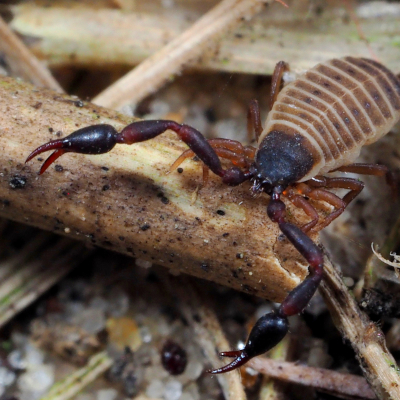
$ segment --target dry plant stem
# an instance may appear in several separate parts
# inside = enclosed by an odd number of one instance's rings
[[[201,290],[200,285],[194,285],[187,279],[175,279],[169,278],[167,286],[171,294],[178,297],[177,302],[178,306],[194,331],[195,335],[195,339],[203,350],[213,368],[221,364],[216,348],[220,351],[231,348],[223,332],[220,324],[212,308],[205,299],[207,298],[207,294]],[[245,400],[246,396],[241,382],[239,370],[228,373],[215,376],[222,388],[225,398],[229,400]]]
[[[357,34],[355,25],[343,16],[344,2],[323,2],[323,12],[316,12],[318,7],[306,1],[289,2],[290,6],[288,10],[276,2],[272,3],[265,12],[258,13],[250,24],[242,24],[221,38],[215,51],[208,55],[203,54],[192,67],[202,70],[212,69],[222,71],[262,74],[271,74],[278,60],[290,61],[291,71],[305,71],[322,60],[350,55],[371,58],[370,47],[384,65],[394,72],[400,72],[397,35],[400,18],[396,13],[383,17],[378,14],[360,20],[360,26],[373,40],[369,45]],[[159,12],[130,12],[113,8],[63,7],[56,1],[52,1],[50,7],[39,7],[38,3],[25,2],[12,7],[14,19],[9,23],[18,34],[39,39],[29,45],[32,52],[55,68],[70,66],[92,68],[100,66],[111,68],[117,65],[134,66],[161,49],[166,43],[181,34],[189,25],[184,10],[189,9],[186,3],[182,10],[182,2],[175,2],[173,13],[167,11],[159,1]],[[359,4],[352,1],[349,5],[366,7],[368,3]],[[191,1],[191,16],[196,2]]]
[[[249,366],[255,370],[270,377],[287,382],[308,386],[318,390],[340,398],[351,399],[376,399],[376,396],[365,379],[359,376],[340,373],[326,369],[303,366],[294,363],[274,360],[267,358],[257,357],[249,362]]]
[[[19,251],[17,255],[8,258],[3,256],[0,265],[0,326],[2,326],[18,313],[34,301],[69,272],[90,253],[90,249],[85,249],[82,245],[67,239],[59,239],[55,242],[53,236],[43,232],[37,236]],[[2,239],[3,244],[7,246],[7,238]]]
[[[265,375],[262,380],[260,391],[259,400],[269,400],[280,399],[284,397],[285,387],[284,383],[278,381],[271,376]],[[276,361],[283,361],[287,358],[291,341],[291,334],[287,334],[283,340],[268,353],[268,359]]]
[[[373,254],[367,260],[363,279],[358,282],[357,289],[357,297],[360,299],[364,290],[374,287],[380,279],[389,281],[398,282],[398,270],[396,269],[390,268]],[[385,258],[391,258],[390,254],[393,250],[398,248],[400,241],[400,218],[398,218],[392,227],[388,236],[385,240],[381,247],[379,245],[379,253]]]
[[[365,376],[379,399],[387,399],[396,400],[400,399],[400,379],[399,370],[393,357],[387,349],[383,333],[359,308],[355,300],[343,282],[339,273],[327,258],[324,267],[325,274],[323,282],[320,289],[336,325],[344,337],[349,340],[354,350],[362,368]]]
[[[104,351],[91,357],[86,366],[72,373],[62,380],[54,384],[46,396],[41,398],[41,400],[67,400],[72,399],[85,388],[93,382],[111,367],[113,360]]]
[[[36,86],[49,88],[60,92],[64,91],[48,70],[31,52],[24,44],[10,29],[3,19],[0,16],[0,51],[3,52],[14,76],[20,77],[36,85]]]
[[[263,5],[273,0],[222,0],[219,4],[213,8],[188,29],[156,53],[141,63],[133,70],[97,96],[92,100],[96,104],[114,109],[118,109],[128,103],[137,103],[145,97],[155,91],[173,76],[180,72],[183,67],[200,56],[206,51],[215,47],[221,35],[234,26],[239,24],[243,18],[248,18],[260,11]]]
[[[170,166],[186,147],[175,135],[169,132],[149,141],[130,146],[118,145],[109,153],[102,155],[65,154],[45,174],[37,176],[41,163],[37,158],[25,165],[26,156],[37,146],[57,137],[65,136],[78,128],[100,123],[110,123],[119,131],[133,120],[115,112],[50,91],[40,90],[22,82],[5,78],[0,80],[0,202],[0,216],[29,224],[168,267],[172,269],[206,279],[276,301],[282,300],[308,273],[308,266],[290,243],[278,240],[280,229],[269,220],[266,211],[269,196],[251,197],[250,183],[232,188],[224,185],[219,178],[210,176],[210,182],[199,191],[194,203],[191,195],[201,183],[201,164],[189,160],[182,164],[184,171],[180,174],[174,171],[167,175]],[[307,218],[301,211],[288,204],[290,219],[301,225]]]

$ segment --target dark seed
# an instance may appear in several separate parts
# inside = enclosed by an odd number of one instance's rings
[[[172,375],[179,375],[183,373],[186,367],[187,363],[187,355],[185,350],[180,346],[176,343],[169,339],[164,345],[162,349],[161,358],[162,364],[165,369]]]

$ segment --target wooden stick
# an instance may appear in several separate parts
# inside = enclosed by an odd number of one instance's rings
[[[317,368],[301,365],[291,362],[280,361],[262,357],[257,357],[249,362],[249,367],[272,378],[275,378],[279,380],[296,384],[304,385],[340,398],[351,399],[375,399],[377,398],[367,382],[363,377],[350,374],[346,374],[321,368]]]
[[[68,400],[74,398],[79,393],[83,391],[88,385],[92,384],[95,380],[106,372],[110,368],[114,361],[109,357],[105,351],[103,351],[91,357],[87,364],[83,367],[75,371],[61,380],[57,382],[50,388],[48,393],[41,400]]]
[[[25,45],[10,29],[0,16],[0,51],[4,52],[7,62],[13,72],[14,76],[20,77],[40,87],[46,87],[63,93],[63,89],[53,77],[47,68],[37,59]]]
[[[367,317],[359,308],[355,300],[343,282],[340,275],[333,265],[326,259],[324,266],[324,279],[320,290],[327,304],[336,326],[340,331],[350,342],[354,350],[367,379],[379,399],[400,399],[400,377],[398,371],[399,369],[393,357],[386,347],[384,336],[380,328]]]
[[[241,22],[244,17],[248,18],[259,12],[263,5],[273,0],[260,1],[254,0],[222,0],[212,10],[207,13],[189,28],[153,55],[148,58],[133,70],[94,98],[93,102],[99,105],[117,109],[128,103],[137,103],[142,99],[155,91],[165,82],[180,71],[183,67],[203,54],[205,50],[216,47],[220,35]]]
[[[371,58],[369,46],[384,65],[397,74],[400,70],[396,37],[400,20],[399,14],[394,13],[390,16],[370,15],[360,21],[363,31],[374,40],[369,44],[359,37],[354,23],[342,17],[344,2],[324,2],[323,13],[319,13],[306,2],[291,2],[288,11],[276,2],[269,5],[267,10],[254,17],[250,23],[239,25],[222,37],[214,51],[199,57],[191,67],[201,70],[212,70],[257,74],[272,74],[276,63],[281,60],[290,62],[291,70],[299,72],[311,68],[322,60],[349,55]],[[39,39],[29,44],[31,51],[50,65],[57,68],[70,66],[90,68],[124,66],[132,68],[165,46],[166,39],[171,40],[183,33],[190,25],[191,21],[187,21],[187,2],[175,1],[173,11],[163,8],[162,3],[153,1],[152,5],[157,8],[152,12],[129,11],[110,8],[95,8],[84,5],[63,7],[57,2],[52,2],[43,7],[36,3],[24,2],[12,7],[13,17],[11,27],[21,35]],[[205,2],[190,0],[190,15],[199,15],[195,4]],[[372,3],[359,3],[356,8],[374,7]],[[392,7],[400,7],[399,3],[391,3]]]
[[[166,133],[153,140],[130,146],[118,145],[110,153],[94,156],[69,153],[63,156],[43,175],[37,176],[42,161],[35,159],[26,164],[24,162],[29,153],[39,145],[55,138],[65,136],[78,128],[100,123],[110,123],[118,130],[133,120],[118,113],[50,91],[40,90],[27,84],[3,77],[0,81],[0,167],[0,216],[19,221],[142,259],[276,301],[282,300],[308,273],[308,266],[290,243],[278,239],[281,231],[269,219],[266,212],[267,196],[251,197],[250,182],[234,188],[223,185],[220,179],[213,176],[205,187],[201,188],[193,200],[193,194],[201,183],[201,164],[189,160],[182,164],[184,170],[181,175],[175,171],[167,174],[172,163],[186,147],[171,133]],[[288,203],[289,215],[300,225],[308,219],[302,212]]]
[[[194,333],[194,338],[198,343],[213,368],[217,367],[221,362],[216,349],[222,350],[230,348],[228,341],[225,336],[221,326],[215,313],[212,306],[206,300],[207,293],[198,285],[193,284],[189,279],[179,279],[167,278],[166,287],[170,294],[177,297],[177,304],[182,314],[188,322]],[[236,370],[229,373],[214,376],[218,381],[227,400],[246,400],[246,396],[243,387],[239,370]]]

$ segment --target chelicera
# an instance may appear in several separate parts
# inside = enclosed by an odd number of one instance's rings
[[[282,76],[288,65],[283,62],[278,63],[273,74],[271,100],[272,107],[263,129],[260,120],[260,113],[257,101],[250,104],[248,115],[249,130],[254,130],[258,141],[258,148],[246,147],[235,141],[224,139],[206,140],[202,134],[192,127],[169,120],[153,120],[134,122],[118,132],[110,125],[92,125],[76,131],[63,139],[51,141],[38,147],[28,156],[27,161],[48,150],[55,150],[41,167],[40,175],[59,157],[66,152],[97,154],[109,152],[117,144],[131,144],[149,140],[168,130],[174,131],[189,147],[173,166],[177,166],[186,158],[195,154],[204,164],[206,170],[210,170],[221,178],[224,183],[234,186],[250,180],[253,192],[270,195],[266,213],[310,265],[309,277],[288,294],[277,310],[261,317],[251,331],[243,350],[221,352],[221,356],[235,358],[227,365],[209,372],[216,374],[231,371],[245,364],[248,360],[269,350],[282,340],[289,328],[288,317],[303,311],[316,291],[322,279],[324,258],[323,253],[319,246],[310,239],[306,232],[321,229],[341,214],[347,206],[363,190],[364,184],[356,179],[322,176],[327,172],[338,171],[385,176],[390,184],[392,177],[385,166],[368,164],[352,164],[364,144],[370,144],[386,134],[400,118],[400,81],[393,73],[375,61],[359,58],[347,57],[332,60],[319,64],[299,77],[279,92]],[[294,205],[301,208],[312,220],[300,228],[286,220],[286,208],[281,196],[286,196]],[[316,211],[307,198],[326,202],[333,206],[333,211],[321,221]],[[334,188],[347,189],[348,193],[342,199],[328,190]],[[222,166],[220,157],[231,160],[234,165],[228,168]]]

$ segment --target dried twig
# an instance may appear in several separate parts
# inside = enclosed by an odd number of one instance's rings
[[[178,297],[178,305],[182,313],[187,320],[194,331],[196,340],[210,362],[213,368],[221,364],[216,349],[221,350],[229,348],[229,344],[224,334],[217,318],[213,310],[205,300],[206,296],[199,287],[195,287],[189,280],[182,279],[169,282],[169,289],[172,294]],[[219,375],[216,376],[223,390],[226,399],[237,400],[245,400],[246,396],[240,379],[240,375],[238,371]]]
[[[71,399],[100,376],[111,367],[113,361],[104,351],[93,356],[85,366],[69,375],[61,381],[54,384],[46,396],[40,400],[66,400]]]
[[[376,324],[370,321],[366,315],[359,308],[356,302],[343,282],[339,274],[329,260],[326,259],[324,279],[321,287],[321,291],[327,304],[336,325],[341,332],[343,336],[349,340],[360,362],[360,364],[368,381],[379,399],[400,399],[400,381],[399,370],[393,357],[387,349],[383,334]]]
[[[272,3],[265,12],[260,13],[248,24],[243,24],[221,38],[215,51],[199,58],[192,66],[198,70],[213,69],[221,71],[263,74],[271,74],[278,60],[289,61],[293,71],[307,70],[322,60],[350,54],[365,57],[371,57],[369,46],[385,66],[396,72],[400,71],[397,53],[398,44],[396,40],[400,18],[395,11],[383,18],[378,14],[360,20],[360,27],[374,40],[368,45],[356,32],[356,26],[343,17],[344,2],[325,2],[321,4],[288,0],[291,7],[287,10],[277,3]],[[83,66],[90,68],[120,65],[133,67],[162,48],[167,40],[171,40],[183,32],[191,24],[186,18],[184,2],[174,1],[173,13],[163,8],[161,1],[154,12],[137,12],[109,8],[77,7],[64,7],[54,0],[45,7],[28,1],[12,7],[14,17],[10,24],[19,34],[39,39],[29,45],[32,51],[52,67]],[[361,3],[362,8],[373,7],[373,3]],[[191,15],[194,14],[195,2],[191,1]],[[399,3],[390,3],[392,7],[400,8]]]
[[[6,57],[7,62],[11,69],[14,76],[17,76],[27,80],[40,87],[46,87],[60,92],[64,91],[44,65],[39,61],[23,43],[9,28],[2,18],[0,16],[0,51],[2,51]]]
[[[371,243],[371,248],[376,257],[385,264],[394,268],[397,277],[399,276],[400,262],[400,256],[398,255],[394,252],[390,252],[389,256],[393,257],[393,261],[384,258],[380,252],[379,254],[379,248],[375,248],[374,243]]]
[[[66,239],[59,239],[56,243],[50,234],[44,232],[36,235],[34,239],[30,241],[13,257],[2,257],[0,265],[0,326],[2,326],[7,322],[15,315],[30,304],[57,282],[69,272],[90,253],[90,249],[86,249],[81,245]],[[2,247],[9,244],[7,238],[2,239]]]
[[[119,130],[133,120],[117,113],[49,91],[42,91],[23,83],[6,78],[0,81],[0,143],[3,150],[0,154],[0,215],[111,249],[242,290],[278,301],[283,299],[289,290],[296,286],[308,271],[303,259],[288,242],[278,240],[279,230],[269,219],[265,211],[266,199],[263,195],[256,199],[251,197],[248,184],[233,188],[224,185],[215,177],[199,191],[196,201],[192,204],[192,193],[201,182],[200,164],[188,161],[183,165],[184,171],[181,175],[175,171],[167,175],[170,165],[186,147],[172,134],[165,134],[153,140],[130,146],[119,145],[110,153],[94,156],[66,154],[42,176],[37,175],[40,163],[36,160],[24,165],[27,155],[39,145],[58,136],[65,135],[81,127],[99,123],[110,123]],[[291,216],[300,224],[307,219],[303,212],[288,203]]]
[[[320,391],[328,393],[339,398],[352,399],[376,399],[376,396],[365,379],[359,376],[349,374],[345,374],[325,369],[309,367],[289,362],[279,361],[266,358],[257,357],[249,362],[249,367],[270,377],[287,382],[308,386]]]
[[[197,58],[207,50],[214,47],[221,34],[241,22],[244,17],[248,18],[260,11],[263,5],[273,0],[223,0],[188,29],[155,54],[148,58],[137,67],[93,99],[94,103],[111,108],[118,109],[128,103],[136,103],[159,88],[165,82],[180,71],[186,65]]]
[[[259,400],[268,400],[279,399],[284,396],[284,391],[285,387],[281,382],[266,374],[265,375],[262,380],[260,391]],[[280,361],[284,361],[287,357],[291,346],[291,334],[289,333],[285,338],[272,349],[268,354],[269,359]]]

